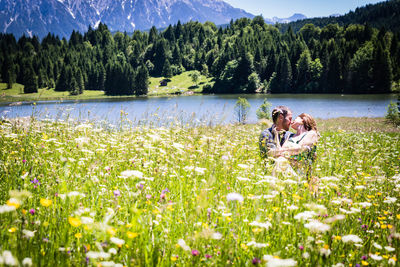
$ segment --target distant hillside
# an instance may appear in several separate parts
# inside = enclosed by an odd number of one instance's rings
[[[334,16],[319,18],[306,19],[293,22],[286,24],[279,24],[278,26],[283,33],[291,26],[293,31],[297,32],[306,24],[312,23],[316,26],[323,27],[329,24],[333,24],[337,23],[341,26],[352,24],[368,24],[373,27],[379,28],[383,27],[387,30],[395,32],[400,32],[400,0],[391,0],[375,4],[371,4],[361,7],[342,16]]]

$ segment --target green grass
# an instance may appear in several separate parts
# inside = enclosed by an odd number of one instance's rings
[[[321,133],[313,175],[319,178],[319,190],[312,189],[305,178],[271,177],[272,163],[260,159],[257,141],[261,129],[260,125],[232,125],[188,128],[176,127],[166,128],[130,127],[124,119],[125,128],[119,132],[96,128],[96,123],[26,121],[22,125],[4,120],[0,126],[0,243],[0,255],[8,250],[18,262],[32,260],[34,266],[52,266],[108,265],[112,262],[126,266],[252,266],[252,262],[273,265],[274,261],[285,259],[300,266],[331,266],[342,262],[345,266],[398,264],[400,243],[399,237],[400,221],[399,195],[400,179],[400,131],[386,124],[376,128],[370,124],[381,123],[382,119],[352,127],[353,119],[342,118],[336,122],[332,121],[319,121]],[[357,243],[345,242],[349,235],[357,235]],[[298,219],[299,215],[310,215],[309,219]],[[230,193],[237,193],[236,198],[231,199]]]
[[[82,95],[72,96],[67,92],[58,92],[53,89],[46,89],[48,88],[39,89],[39,93],[23,94],[23,85],[19,84],[14,84],[12,89],[6,89],[7,85],[6,83],[0,83],[0,102],[12,102],[29,101],[52,100],[67,100],[65,99],[74,100],[93,99],[116,98],[126,98],[127,96],[106,96],[103,91],[85,90]],[[186,94],[190,91],[197,93],[201,92],[204,85],[208,84],[212,84],[211,79],[204,76],[201,76],[196,86],[192,81],[189,75],[194,71],[188,71],[174,77],[173,76],[167,86],[160,86],[160,81],[164,78],[160,77],[156,78],[153,77],[149,79],[149,96],[157,96],[173,94]],[[128,96],[134,98],[136,96]]]
[[[196,85],[193,81],[190,76],[193,71],[188,71],[179,75],[172,77],[170,82],[168,82],[167,86],[160,86],[160,81],[164,79],[164,77],[153,78],[155,77],[150,78],[149,95],[161,95],[179,93],[187,93],[188,91],[192,91],[196,93],[201,92],[204,85],[208,84],[212,84],[211,79],[201,75]]]

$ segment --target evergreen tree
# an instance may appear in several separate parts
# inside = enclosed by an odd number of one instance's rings
[[[372,62],[372,71],[373,69],[372,79],[374,88],[372,89],[374,93],[387,93],[391,92],[392,76],[392,69],[388,50],[384,49],[382,44],[379,42],[375,44]]]
[[[142,65],[138,68],[137,73],[137,74],[135,78],[135,94],[138,95],[147,95],[148,91],[149,79],[149,74],[147,69],[145,65]]]
[[[25,63],[23,71],[24,75],[24,79],[23,83],[24,87],[24,93],[37,93],[38,91],[38,79],[33,68],[32,63],[30,60]]]

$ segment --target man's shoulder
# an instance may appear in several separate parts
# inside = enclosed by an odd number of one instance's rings
[[[266,137],[273,136],[272,131],[272,127],[265,129],[261,132],[261,137]]]

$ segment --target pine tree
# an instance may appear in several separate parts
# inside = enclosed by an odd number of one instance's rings
[[[33,62],[29,61],[25,63],[23,72],[24,74],[24,83],[23,81],[24,89],[24,93],[37,93],[38,91],[38,79],[33,68],[32,63]]]
[[[135,79],[135,95],[147,95],[148,91],[149,79],[149,73],[145,65],[142,65],[138,68],[137,73]]]

